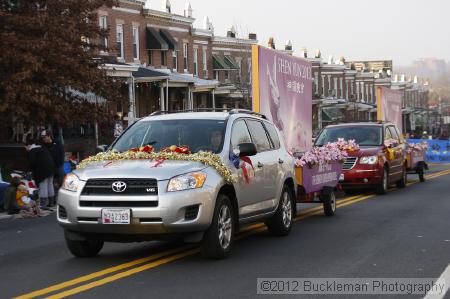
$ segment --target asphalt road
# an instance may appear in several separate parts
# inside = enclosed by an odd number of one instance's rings
[[[26,298],[63,298],[68,296],[75,298],[245,298],[265,297],[256,293],[257,278],[270,277],[303,278],[365,278],[369,277],[428,278],[438,278],[450,262],[450,173],[435,173],[450,166],[433,167],[434,173],[426,183],[414,183],[403,190],[394,189],[385,196],[363,195],[354,194],[342,200],[335,217],[325,217],[320,207],[301,204],[297,221],[290,235],[286,237],[272,237],[260,225],[252,226],[240,236],[229,259],[218,261],[202,259],[195,246],[184,248],[182,244],[164,243],[106,244],[100,255],[90,259],[79,259],[72,257],[66,248],[62,233],[53,216],[42,218],[0,222],[0,298],[9,298],[22,295]],[[371,297],[390,298],[396,296],[372,296]],[[411,183],[417,176],[410,176]],[[412,296],[399,296],[406,299]]]

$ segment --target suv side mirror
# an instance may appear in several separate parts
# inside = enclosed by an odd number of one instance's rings
[[[105,152],[107,150],[108,146],[109,145],[102,144],[104,145],[98,145],[96,149],[98,153],[99,152]]]
[[[257,154],[257,150],[255,144],[251,143],[242,143],[238,145],[238,147],[240,152],[239,156],[241,157],[248,156],[253,156]]]

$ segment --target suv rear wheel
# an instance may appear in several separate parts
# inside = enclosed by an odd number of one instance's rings
[[[380,182],[377,188],[376,189],[376,193],[383,195],[387,193],[388,185],[388,175],[389,175],[388,171],[386,167],[384,167],[383,172],[383,174]]]
[[[294,210],[296,208],[290,188],[286,185],[284,185],[278,207],[274,215],[269,219],[265,223],[268,228],[269,232],[275,235],[282,236],[288,235],[291,229],[293,224],[293,220]]]
[[[66,237],[65,238],[67,246],[69,250],[74,256],[79,257],[92,257],[97,255],[103,247],[104,243],[103,241],[93,240],[72,240]]]
[[[217,200],[213,217],[212,223],[204,235],[201,246],[202,254],[206,257],[211,258],[222,259],[228,257],[230,254],[233,243],[234,227],[235,218],[231,203],[228,196],[219,193]]]

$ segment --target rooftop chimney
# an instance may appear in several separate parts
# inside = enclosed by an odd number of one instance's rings
[[[287,40],[285,44],[285,50],[288,51],[292,51],[292,44],[291,40]]]
[[[270,37],[268,43],[268,47],[272,49],[276,49],[274,39],[273,37]]]
[[[333,55],[329,55],[328,62],[328,64],[334,64],[334,60]]]
[[[317,49],[315,54],[315,58],[321,58],[321,53],[320,49]]]
[[[171,5],[170,0],[163,0],[162,3],[162,11],[164,12],[171,13]]]
[[[302,47],[300,50],[300,57],[304,58],[308,58],[307,51],[306,47]]]
[[[234,27],[235,26],[231,26],[227,31],[227,37],[236,38],[236,31]]]
[[[249,33],[248,39],[249,38],[251,40],[257,40],[257,34],[255,33]]]
[[[186,17],[192,18],[193,14],[193,11],[190,3],[188,2],[185,4],[184,15]]]

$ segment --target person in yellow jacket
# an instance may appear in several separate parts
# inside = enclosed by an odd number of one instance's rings
[[[40,215],[38,206],[37,206],[35,201],[30,198],[26,186],[25,186],[21,184],[17,187],[16,196],[16,201],[17,205],[21,211],[23,211],[30,216],[33,215]]]

